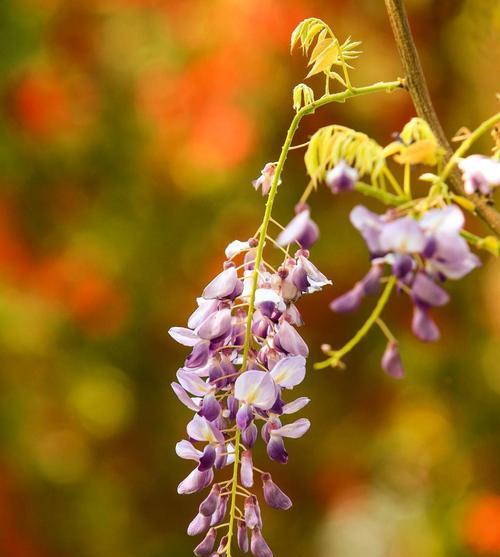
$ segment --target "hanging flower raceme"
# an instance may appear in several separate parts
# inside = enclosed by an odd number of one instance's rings
[[[408,294],[413,305],[412,331],[419,340],[430,342],[438,340],[440,332],[430,313],[430,309],[445,305],[449,300],[449,295],[441,286],[447,279],[459,280],[480,264],[479,259],[470,252],[468,244],[460,234],[465,220],[460,209],[452,204],[444,208],[427,210],[418,220],[409,215],[399,216],[393,209],[382,215],[378,215],[361,206],[355,207],[351,213],[351,222],[362,234],[370,253],[371,267],[367,275],[355,284],[352,289],[332,301],[330,308],[337,312],[349,312],[357,309],[366,295],[377,293],[382,283],[388,280],[386,269],[393,276],[399,291]],[[402,376],[403,372],[396,342],[390,341],[382,362],[382,367],[390,374],[396,377]]]
[[[255,270],[256,239],[231,242],[226,249],[227,260],[222,271],[206,286],[186,327],[174,327],[169,331],[174,340],[192,349],[172,386],[177,397],[194,415],[187,425],[187,438],[177,444],[176,451],[179,457],[195,462],[195,467],[178,486],[178,494],[190,494],[211,488],[188,527],[188,534],[205,536],[193,552],[198,556],[225,555],[233,532],[221,537],[217,546],[218,532],[227,526],[236,529],[235,538],[243,552],[250,550],[255,557],[270,557],[272,553],[262,535],[262,520],[258,500],[249,490],[254,486],[256,473],[260,474],[265,502],[273,508],[287,510],[292,506],[291,500],[273,481],[269,473],[256,470],[253,465],[253,448],[260,435],[266,445],[269,459],[286,464],[288,457],[284,440],[300,438],[310,427],[309,420],[302,418],[289,422],[288,416],[302,410],[309,402],[309,398],[301,397],[290,400],[288,393],[304,380],[308,347],[296,329],[303,322],[295,303],[303,294],[315,292],[331,282],[311,263],[307,249],[318,236],[317,228],[310,218],[309,210],[303,209],[286,229],[275,244],[286,245],[297,242],[303,247],[292,256],[287,254],[276,272],[267,270],[270,266],[263,263]],[[215,481],[215,472],[229,466],[237,467],[236,484],[231,480]],[[245,356],[246,327],[249,319],[251,335]],[[230,510],[232,494],[243,503]],[[254,303],[252,315],[248,313],[252,290]],[[256,287],[253,292],[254,273],[258,273]],[[241,257],[242,263],[237,267],[234,261]]]

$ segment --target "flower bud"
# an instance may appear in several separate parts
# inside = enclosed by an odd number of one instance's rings
[[[438,327],[429,315],[427,309],[421,307],[415,303],[412,320],[412,330],[416,337],[425,342],[432,342],[437,341],[440,337],[440,333]]]
[[[208,532],[205,537],[202,541],[194,550],[194,555],[197,557],[208,557],[210,556],[215,543],[216,537],[216,530],[212,527]]]
[[[204,532],[209,528],[211,519],[209,517],[205,516],[200,513],[198,513],[194,519],[190,523],[187,528],[187,532],[189,536],[195,536],[200,534]]]
[[[227,508],[229,499],[229,494],[221,495],[215,512],[212,516],[210,523],[210,526],[216,526],[221,523],[224,519],[227,512]]]
[[[220,494],[220,486],[217,484],[212,487],[212,488],[208,496],[202,502],[199,507],[199,513],[205,516],[211,516],[215,511],[219,502]]]
[[[200,412],[200,415],[204,417],[209,421],[215,421],[219,416],[221,409],[219,402],[213,394],[207,394],[203,399]]]
[[[364,296],[364,289],[362,283],[358,282],[354,286],[351,290],[336,298],[331,302],[329,306],[332,311],[339,313],[346,313],[354,311],[358,308]]]
[[[292,502],[288,496],[273,482],[270,474],[264,473],[262,477],[264,498],[267,504],[271,507],[276,509],[287,510],[292,506]]]
[[[249,548],[249,542],[246,524],[243,520],[238,520],[237,531],[237,537],[238,545],[242,552],[247,553]]]
[[[257,527],[252,530],[251,542],[250,546],[252,554],[256,557],[273,557],[273,554],[263,537],[261,533],[260,527]]]
[[[259,505],[257,500],[255,496],[251,495],[246,498],[244,504],[244,512],[245,522],[248,528],[252,529],[256,527],[262,527],[262,523]]]
[[[388,374],[395,378],[402,378],[404,375],[404,370],[401,359],[399,351],[397,342],[393,341],[389,341],[386,348],[382,358],[381,365],[384,371]]]
[[[358,171],[350,166],[342,159],[336,166],[328,171],[326,175],[326,184],[334,194],[346,191],[350,191],[354,189],[355,184],[359,178]]]
[[[227,548],[228,538],[227,536],[223,536],[221,539],[216,553],[219,555],[226,554],[225,552]]]
[[[249,449],[253,447],[256,441],[258,433],[257,426],[252,422],[247,428],[242,431],[242,441],[245,446]]]
[[[243,430],[247,428],[251,422],[253,418],[253,412],[251,407],[247,405],[242,405],[239,409],[236,415],[236,423],[239,429]]]
[[[244,487],[249,488],[253,486],[253,470],[252,453],[248,450],[244,450],[241,456],[240,473],[241,483]]]
[[[239,404],[235,397],[231,395],[229,395],[227,399],[227,408],[229,412],[228,418],[231,420],[235,420],[238,410],[238,406]]]

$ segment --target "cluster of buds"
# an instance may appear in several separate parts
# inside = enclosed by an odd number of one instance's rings
[[[304,294],[314,292],[331,283],[310,261],[307,249],[318,236],[318,229],[311,219],[307,207],[301,206],[298,214],[274,242],[284,253],[284,259],[276,271],[265,260],[256,268],[257,239],[233,242],[227,246],[225,268],[207,286],[197,301],[198,307],[188,319],[188,327],[173,327],[169,332],[176,341],[192,348],[172,387],[178,398],[194,415],[187,426],[188,439],[178,442],[176,450],[179,457],[195,461],[196,466],[178,486],[178,494],[191,494],[212,486],[209,493],[201,503],[197,514],[188,527],[188,534],[205,536],[193,552],[198,556],[224,556],[229,553],[234,523],[235,537],[242,552],[250,551],[256,557],[272,557],[272,553],[262,535],[262,520],[258,499],[250,490],[254,485],[254,474],[260,474],[265,502],[273,508],[287,510],[293,505],[288,496],[273,482],[271,475],[253,466],[252,452],[260,434],[271,460],[285,464],[288,459],[284,439],[302,437],[310,427],[309,419],[301,418],[286,424],[284,419],[305,407],[310,400],[303,396],[287,402],[286,392],[301,384],[305,376],[308,347],[296,329],[303,322],[295,303]],[[214,482],[215,472],[231,466],[231,479]],[[290,243],[300,243],[295,255],[289,255]],[[218,533],[227,527],[227,534],[218,539]]]
[[[329,307],[336,312],[348,312],[356,310],[365,296],[378,292],[381,283],[388,280],[385,269],[389,269],[396,282],[399,291],[407,293],[413,304],[412,332],[422,341],[430,342],[438,340],[440,332],[429,312],[431,308],[445,305],[449,300],[449,295],[440,285],[447,279],[458,280],[480,265],[479,259],[471,252],[467,243],[460,234],[464,223],[464,217],[458,206],[450,205],[444,208],[428,210],[417,219],[410,215],[400,216],[394,208],[383,215],[376,214],[361,206],[356,206],[352,211],[350,217],[352,223],[362,234],[370,253],[371,267],[366,276],[356,283],[353,288],[334,300]],[[381,363],[384,370],[393,376],[400,377],[403,373],[397,345],[394,341],[390,341]]]

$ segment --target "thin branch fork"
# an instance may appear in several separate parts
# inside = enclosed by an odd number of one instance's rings
[[[405,6],[404,0],[385,0],[386,7],[405,75],[407,88],[413,102],[417,115],[427,121],[438,140],[446,152],[445,157],[447,161],[452,157],[453,151],[444,132],[433,105],[418,54],[411,31]],[[481,195],[474,194],[467,197],[475,204],[477,215],[500,237],[500,214],[495,207],[491,206]],[[449,184],[452,191],[457,195],[466,196],[459,170],[455,166],[449,177]]]

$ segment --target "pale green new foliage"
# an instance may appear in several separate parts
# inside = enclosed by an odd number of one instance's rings
[[[293,94],[293,106],[294,110],[298,111],[304,106],[306,106],[314,102],[314,93],[312,89],[308,86],[302,83],[301,83],[294,87]]]
[[[343,160],[356,169],[360,176],[368,174],[374,182],[386,165],[384,150],[378,143],[365,134],[340,125],[331,125],[319,129],[311,138],[305,156],[306,169],[314,184],[324,180],[327,171]]]
[[[346,68],[353,68],[346,62],[358,57],[361,52],[355,49],[361,44],[359,41],[352,41],[349,37],[342,45],[329,26],[318,18],[310,18],[301,22],[295,29],[292,34],[291,41],[291,51],[298,43],[302,49],[303,54],[309,57],[308,66],[312,66],[307,75],[307,78],[317,74],[323,72],[327,79],[336,79],[345,87],[350,86]],[[344,73],[344,77],[340,76],[337,72],[333,71],[333,66],[339,66],[343,68]],[[314,42],[315,45],[310,54],[308,54]]]

